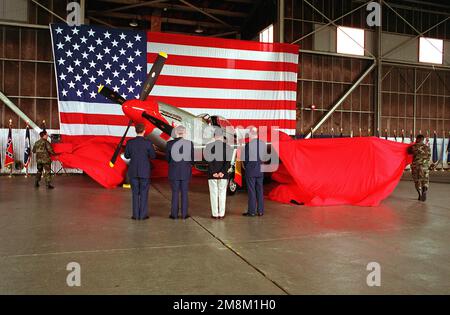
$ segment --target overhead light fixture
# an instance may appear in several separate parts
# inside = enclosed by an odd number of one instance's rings
[[[199,34],[204,32],[204,30],[200,27],[202,26],[198,25],[197,26],[195,30],[196,31],[194,32]]]
[[[137,27],[138,25],[138,23],[136,19],[134,19],[130,21],[129,24],[131,27]]]

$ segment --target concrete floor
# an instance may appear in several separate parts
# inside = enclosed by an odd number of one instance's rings
[[[227,216],[224,221],[213,221],[210,217],[206,178],[196,178],[191,185],[190,200],[190,219],[173,221],[168,219],[170,190],[166,180],[153,180],[150,195],[151,219],[137,223],[129,219],[131,198],[130,191],[125,189],[105,190],[85,176],[60,176],[55,179],[56,190],[48,191],[42,187],[37,191],[32,187],[33,179],[0,177],[0,294],[7,294],[296,294],[450,294],[450,184],[432,183],[428,203],[417,202],[412,182],[402,181],[392,195],[378,207],[371,208],[344,206],[311,208],[303,206],[285,205],[267,201],[265,217],[243,218],[240,213],[245,209],[246,193],[241,192],[229,198]],[[66,265],[73,261],[81,264],[81,287],[68,287]],[[374,261],[381,265],[381,287],[367,287],[367,264]]]

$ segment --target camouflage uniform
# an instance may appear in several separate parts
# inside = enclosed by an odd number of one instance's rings
[[[46,139],[41,138],[40,140],[36,141],[33,147],[33,151],[36,155],[37,168],[36,181],[36,185],[37,187],[41,179],[43,170],[45,171],[44,175],[44,179],[47,186],[51,186],[51,160],[50,156],[55,154],[51,145]]]
[[[421,193],[425,193],[428,188],[429,184],[429,175],[431,152],[429,146],[423,143],[416,143],[409,148],[409,153],[413,155],[413,160],[411,166],[412,175],[415,185],[416,189],[419,194],[419,200]]]

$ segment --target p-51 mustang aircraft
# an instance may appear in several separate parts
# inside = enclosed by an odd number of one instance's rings
[[[126,100],[120,95],[109,88],[101,85],[99,88],[99,93],[114,102],[120,104],[125,115],[130,119],[127,127],[109,163],[112,168],[122,150],[123,143],[132,124],[143,123],[145,126],[145,137],[151,140],[157,148],[159,152],[164,153],[167,141],[171,139],[173,128],[179,125],[183,125],[188,130],[186,138],[190,140],[194,143],[196,161],[194,166],[201,171],[206,171],[206,164],[202,158],[202,151],[206,143],[209,139],[204,137],[204,132],[207,128],[216,127],[221,128],[228,143],[235,147],[230,170],[231,174],[228,186],[229,193],[234,193],[237,189],[237,185],[234,181],[234,172],[237,144],[237,135],[231,124],[223,117],[204,114],[196,116],[184,110],[159,101],[152,100],[147,98],[154,86],[161,72],[165,62],[168,57],[166,53],[160,52],[150,71],[139,95],[139,99],[133,100]]]

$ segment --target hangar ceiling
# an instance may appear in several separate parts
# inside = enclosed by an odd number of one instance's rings
[[[219,1],[207,0],[155,0],[151,1],[133,0],[95,0],[86,2],[86,17],[96,24],[101,24],[120,27],[133,27],[173,33],[194,34],[208,36],[239,38],[251,38],[262,28],[276,20],[277,0],[223,0]]]

